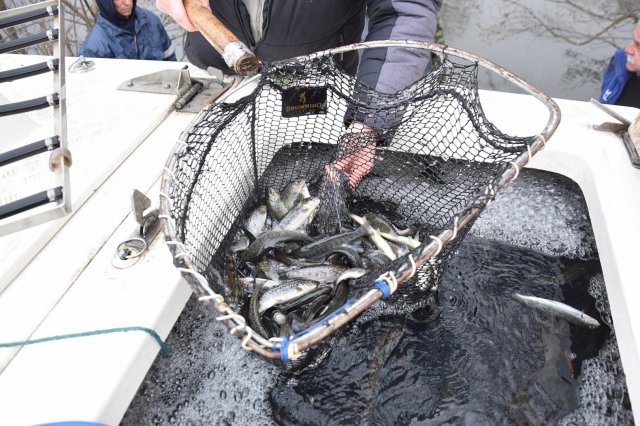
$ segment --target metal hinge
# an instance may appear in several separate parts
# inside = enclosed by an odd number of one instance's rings
[[[178,70],[164,70],[141,76],[125,81],[119,86],[118,90],[177,95],[179,97],[174,104],[175,110],[181,112],[198,113],[206,106],[212,103],[235,83],[235,77],[230,76],[226,77],[221,71],[210,67],[207,71],[212,78],[191,78],[187,65]]]
[[[151,206],[151,201],[146,195],[139,191],[134,189],[131,197],[133,214],[138,225],[127,239],[118,244],[116,251],[112,260],[112,265],[117,268],[122,269],[126,268],[135,264],[146,251],[161,229],[161,222],[158,217],[159,212],[158,208],[147,211]]]

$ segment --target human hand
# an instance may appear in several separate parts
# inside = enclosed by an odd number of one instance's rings
[[[191,32],[198,31],[190,20],[186,12],[183,0],[156,0],[156,5],[158,9],[172,17],[177,23],[188,31]],[[208,0],[195,0],[200,4],[210,10],[210,5]]]
[[[364,176],[368,174],[373,168],[377,138],[375,130],[371,127],[361,122],[354,121],[349,126],[342,138],[339,144],[339,159],[325,166],[325,173],[327,180],[334,182],[338,182],[338,174],[343,172],[346,176],[346,180],[351,190],[354,191]]]

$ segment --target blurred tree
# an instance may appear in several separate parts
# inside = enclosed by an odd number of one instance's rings
[[[551,37],[563,40],[569,44],[577,46],[604,44],[614,47],[624,46],[628,41],[633,27],[640,17],[640,0],[598,0],[586,2],[582,2],[571,0],[538,0],[533,6],[531,2],[524,0],[504,0],[504,6],[500,10],[501,19],[496,23],[488,27],[492,30],[501,29],[497,32],[505,39],[515,32],[527,31],[542,37]],[[629,30],[625,34],[624,28]]]
[[[523,32],[528,32],[538,37],[559,40],[565,45],[565,56],[572,59],[562,78],[566,86],[576,88],[588,83],[592,85],[599,85],[603,70],[616,48],[623,47],[629,43],[634,26],[640,17],[640,0],[593,0],[587,1],[565,0],[539,0],[535,2],[524,0],[503,0],[496,21],[484,26],[485,31],[498,40],[507,40],[514,36]],[[596,55],[592,52],[604,52]]]

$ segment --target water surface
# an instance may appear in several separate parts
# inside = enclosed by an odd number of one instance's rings
[[[526,169],[483,213],[446,270],[438,296],[419,309],[411,309],[412,304],[392,299],[365,312],[348,328],[317,367],[292,374],[240,349],[239,341],[213,320],[203,304],[190,300],[167,341],[174,355],[167,359],[159,354],[123,420],[123,425],[156,424],[437,424],[441,422],[456,424],[634,424],[592,231],[584,200],[576,184],[559,175]],[[598,330],[585,329],[519,304],[510,298],[514,291],[564,301],[598,319],[602,325]]]
[[[444,2],[441,14],[446,44],[477,54],[504,67],[553,97],[587,101],[592,97],[598,98],[602,73],[616,47],[625,47],[631,40],[631,33],[640,14],[640,3],[636,1],[616,0],[588,0],[577,2],[566,0],[542,0],[538,1],[514,0],[460,0]],[[502,91],[519,91],[500,77],[486,73],[482,82],[482,87]]]

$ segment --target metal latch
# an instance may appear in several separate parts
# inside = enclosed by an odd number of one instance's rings
[[[619,123],[614,123],[608,122],[593,126],[595,130],[612,132],[620,137],[624,144],[633,167],[640,169],[640,148],[636,148],[636,146],[640,146],[640,141],[633,141],[634,137],[640,139],[640,135],[636,135],[637,131],[632,131],[640,127],[638,124],[640,119],[640,115],[637,116],[635,122],[633,123],[607,106],[602,104],[596,100],[592,98],[590,102],[609,115],[619,121]],[[631,126],[635,126],[633,130]]]
[[[146,195],[139,191],[134,189],[131,197],[133,214],[138,225],[128,238],[117,245],[116,252],[112,260],[112,266],[122,269],[134,265],[146,251],[161,229],[161,222],[158,217],[159,212],[158,208],[148,211],[151,206],[151,201]]]
[[[235,77],[225,77],[222,71],[210,67],[207,71],[211,78],[192,78],[186,65],[182,69],[174,70],[169,69],[133,78],[124,82],[119,86],[118,90],[177,95],[179,97],[174,104],[175,109],[180,112],[199,113],[206,105],[210,104],[234,84]]]

